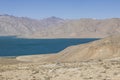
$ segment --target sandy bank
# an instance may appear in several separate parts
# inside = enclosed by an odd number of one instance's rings
[[[47,59],[56,54],[42,54],[44,55],[40,54],[42,55],[32,55],[20,56],[16,57],[16,60],[26,62],[42,62],[40,63],[44,62],[48,62]]]
[[[0,64],[4,64],[2,65],[7,64],[15,64],[24,63],[24,62],[17,60],[16,61],[16,57],[0,57]]]

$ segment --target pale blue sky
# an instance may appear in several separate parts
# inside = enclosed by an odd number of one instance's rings
[[[71,19],[86,18],[116,18],[120,18],[120,0],[0,0],[0,14],[9,14],[11,15],[27,17],[39,19],[48,17],[53,16],[59,17],[67,19]]]

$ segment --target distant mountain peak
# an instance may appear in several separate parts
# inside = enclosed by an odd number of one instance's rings
[[[15,16],[7,14],[0,14],[0,16],[4,16],[15,17]]]
[[[45,18],[41,20],[44,24],[45,25],[46,25],[49,26],[47,25],[51,26],[55,25],[56,23],[56,25],[61,23],[64,22],[64,19],[53,16],[47,18]]]
[[[58,17],[52,16],[51,17],[45,18],[43,19],[50,20],[63,20],[63,19]]]
[[[59,18],[55,16],[49,16],[51,17],[47,17],[50,18]]]

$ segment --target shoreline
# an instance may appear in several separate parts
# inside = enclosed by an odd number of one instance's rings
[[[51,56],[52,55],[56,54],[57,53],[52,53],[50,54],[43,54],[29,55],[15,56],[3,56],[1,57],[0,55],[0,64],[6,65],[7,64],[13,64],[26,63],[38,63],[39,60],[40,63],[44,63],[44,60]]]
[[[27,37],[14,35],[2,35],[4,36],[0,35],[0,37],[6,38],[9,37],[7,38],[12,38],[16,39],[14,38],[19,39],[101,39],[105,37]]]

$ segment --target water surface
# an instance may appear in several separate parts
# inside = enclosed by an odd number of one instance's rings
[[[26,55],[41,54],[56,53],[64,49],[69,46],[74,45],[81,44],[89,42],[96,40],[98,39],[89,38],[81,39],[82,38],[78,39],[26,39],[11,37],[0,37],[0,56],[15,56]]]

